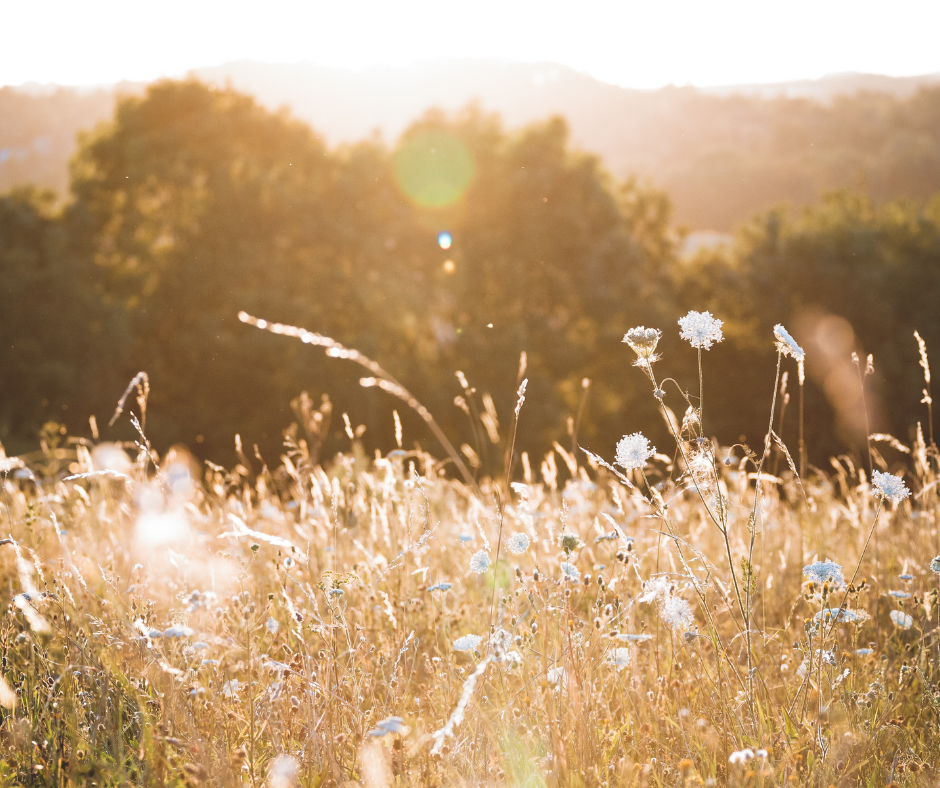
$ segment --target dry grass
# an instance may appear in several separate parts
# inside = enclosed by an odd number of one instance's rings
[[[5,459],[0,506],[10,541],[0,547],[0,570],[7,613],[0,623],[0,784],[61,785],[509,785],[513,786],[842,785],[933,785],[938,779],[937,575],[929,569],[938,544],[937,454],[921,442],[908,455],[891,448],[915,494],[895,508],[874,496],[864,473],[843,457],[826,473],[811,467],[800,485],[776,444],[768,451],[759,501],[754,502],[758,456],[700,441],[700,419],[686,418],[679,451],[654,456],[643,473],[616,474],[592,457],[555,452],[533,467],[517,460],[517,483],[481,479],[479,488],[445,477],[443,464],[421,451],[366,458],[353,439],[348,453],[321,467],[310,444],[293,436],[276,469],[246,457],[232,470],[198,466],[182,451],[158,457],[143,441],[129,452],[81,441],[50,445],[24,464]],[[813,560],[833,559],[849,578],[865,554],[843,606],[869,615],[861,624],[819,622],[816,613],[844,602],[837,587],[811,585],[801,570]],[[469,568],[476,552],[493,559],[500,559],[478,575]],[[454,642],[466,635],[480,636],[475,648],[459,651]],[[612,459],[615,440],[595,451]]]

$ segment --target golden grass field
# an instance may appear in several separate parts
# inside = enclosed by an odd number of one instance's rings
[[[707,396],[656,383],[653,371],[669,364],[636,340],[638,385],[651,384],[678,441],[648,454],[641,442],[563,448],[537,459],[511,449],[515,421],[526,418],[523,397],[497,440],[511,463],[497,478],[465,478],[445,459],[417,449],[366,457],[348,420],[349,450],[322,465],[312,461],[312,442],[332,414],[305,401],[301,426],[289,432],[283,457],[267,463],[239,443],[236,467],[200,466],[182,449],[158,455],[145,439],[145,384],[137,379],[139,442],[125,446],[47,434],[42,451],[24,458],[2,458],[0,572],[5,613],[0,624],[0,785],[451,786],[936,785],[940,774],[940,696],[938,684],[938,454],[925,425],[909,445],[876,435],[870,459],[842,457],[798,475],[801,453],[770,436],[763,446],[719,446],[707,436]],[[776,435],[783,399],[779,375],[766,409]],[[777,335],[780,365],[797,376],[791,348]],[[624,414],[624,432],[643,431]],[[897,494],[901,474],[911,497]]]

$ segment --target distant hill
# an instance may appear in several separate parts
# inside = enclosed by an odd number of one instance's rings
[[[900,78],[858,74],[831,75],[820,80],[713,88],[670,87],[649,91],[620,88],[559,65],[508,63],[489,60],[443,60],[404,68],[376,67],[354,72],[303,64],[265,64],[243,61],[193,71],[203,81],[230,85],[254,96],[267,107],[287,106],[296,116],[309,122],[331,144],[351,142],[378,132],[391,144],[413,119],[432,106],[454,111],[472,102],[500,114],[510,128],[558,114],[567,117],[575,144],[600,156],[617,177],[636,175],[667,189],[675,204],[677,221],[691,228],[726,232],[755,212],[783,201],[799,204],[814,202],[821,192],[843,187],[861,187],[880,200],[904,197],[923,199],[940,190],[940,75]],[[67,185],[67,164],[78,133],[111,116],[116,92],[140,92],[142,84],[95,89],[0,88],[0,191],[29,180],[62,191]]]

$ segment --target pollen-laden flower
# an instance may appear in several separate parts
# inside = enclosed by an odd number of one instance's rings
[[[709,311],[703,312],[690,311],[687,315],[679,319],[680,337],[688,341],[695,348],[707,350],[715,343],[721,342],[723,338],[722,328],[723,322],[712,316]]]
[[[803,568],[803,574],[809,581],[821,587],[827,583],[832,590],[844,590],[846,585],[841,566],[828,559],[824,561],[817,561]]]
[[[507,541],[507,546],[510,552],[514,555],[519,555],[525,552],[528,548],[530,544],[530,539],[528,535],[522,532],[511,535]]]
[[[641,360],[647,363],[651,363],[659,359],[654,352],[663,333],[659,329],[640,327],[632,328],[626,333],[622,341],[628,344]]]
[[[491,564],[491,560],[488,554],[485,550],[480,550],[471,557],[469,564],[470,571],[476,574],[484,574]]]
[[[629,666],[631,661],[631,656],[629,648],[623,647],[619,647],[612,650],[609,654],[608,658],[610,662],[617,670],[621,670]]]
[[[471,651],[477,648],[483,640],[482,636],[474,635],[464,635],[454,641],[453,646],[456,651]]]
[[[628,471],[641,468],[646,464],[647,460],[655,454],[656,450],[642,433],[637,432],[623,437],[617,444],[615,463]]]
[[[872,482],[876,495],[886,498],[896,504],[909,496],[910,492],[906,486],[901,476],[897,476],[879,471],[874,471],[872,475]]]
[[[799,362],[803,362],[805,358],[805,352],[797,343],[782,324],[776,324],[773,329],[778,352],[782,353],[793,358]]]

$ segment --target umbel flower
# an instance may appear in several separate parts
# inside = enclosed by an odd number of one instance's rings
[[[680,337],[688,341],[695,348],[707,350],[715,343],[721,342],[723,338],[722,328],[723,322],[713,317],[708,311],[704,312],[690,311],[687,315],[679,319],[678,323],[680,327]]]
[[[508,548],[513,555],[519,555],[525,552],[528,548],[530,544],[530,539],[527,534],[519,532],[514,534],[508,539],[507,544]]]
[[[875,470],[872,475],[872,484],[877,495],[897,503],[910,495],[910,491],[908,490],[902,477]]]
[[[476,574],[483,574],[489,567],[491,563],[491,559],[485,550],[480,550],[472,555],[468,566],[470,571]]]
[[[774,334],[776,341],[777,351],[800,362],[804,361],[805,353],[781,323],[774,326]]]
[[[655,351],[662,334],[661,330],[639,326],[630,329],[625,335],[622,341],[628,344],[638,357],[638,362],[649,364],[659,359]]]
[[[820,586],[824,585],[828,582],[831,588],[835,590],[844,590],[846,586],[842,567],[831,560],[817,561],[804,567],[803,572],[804,576],[810,581]]]
[[[623,437],[617,444],[615,463],[628,471],[641,468],[646,464],[647,460],[655,454],[656,450],[642,433],[637,432]]]

